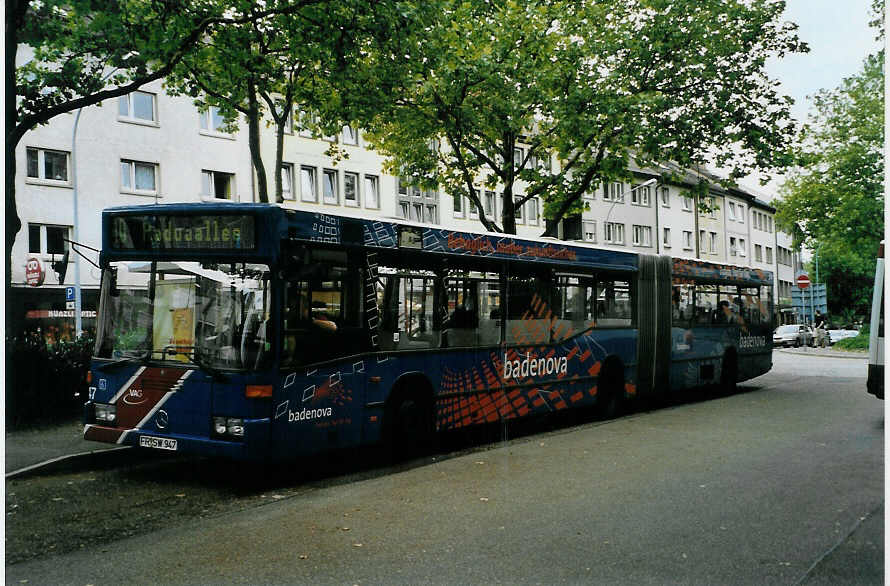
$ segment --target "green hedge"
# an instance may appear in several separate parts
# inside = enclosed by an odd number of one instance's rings
[[[862,329],[856,337],[842,339],[834,344],[834,348],[842,350],[867,350],[869,346],[869,332],[867,327],[863,327]]]
[[[86,377],[94,344],[92,339],[84,338],[71,342],[62,342],[49,346],[37,335],[6,338],[6,426],[14,427],[29,424],[56,421],[78,416],[87,394]]]

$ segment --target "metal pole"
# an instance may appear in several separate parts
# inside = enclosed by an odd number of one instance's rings
[[[76,136],[82,108],[77,111],[75,118],[72,135],[72,150],[71,154],[72,164],[73,204],[73,239],[74,243],[79,243],[78,195],[77,180],[76,149]],[[76,338],[80,338],[82,331],[82,302],[80,272],[80,256],[75,250],[74,259],[75,297],[75,330]],[[69,242],[69,247],[73,245]]]

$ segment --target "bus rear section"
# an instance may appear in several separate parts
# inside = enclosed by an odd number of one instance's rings
[[[869,346],[869,361],[867,385],[868,392],[880,399],[884,399],[884,272],[884,241],[880,245],[876,265],[870,321]]]

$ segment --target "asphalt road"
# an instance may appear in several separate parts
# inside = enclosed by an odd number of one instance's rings
[[[740,393],[526,437],[451,458],[425,459],[410,467],[371,478],[313,486],[266,505],[174,527],[69,554],[48,557],[6,567],[6,583],[50,584],[187,583],[411,584],[566,583],[629,584],[883,584],[883,404],[865,392],[865,360],[813,357],[776,351],[773,372],[742,385]]]

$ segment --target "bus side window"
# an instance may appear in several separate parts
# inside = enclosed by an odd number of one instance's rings
[[[526,344],[537,343],[550,343],[550,324],[554,314],[551,308],[551,301],[549,275],[542,272],[536,274],[510,275],[507,280],[507,303],[506,342]]]
[[[614,279],[607,276],[602,276],[597,284],[597,325],[604,327],[631,327],[633,323],[633,314],[631,286],[628,281],[621,279]]]
[[[694,287],[690,284],[674,284],[672,290],[672,325],[676,327],[688,328],[693,315],[693,295]]]
[[[695,325],[711,325],[714,319],[715,312],[717,311],[717,287],[714,285],[707,285],[697,284],[695,287],[695,296],[694,300],[695,306]]]
[[[447,333],[447,347],[472,347],[478,344],[477,333],[479,324],[478,301],[478,281],[467,278],[448,278],[445,282],[445,286],[447,301],[447,318],[443,324],[443,328]]]
[[[553,292],[553,306],[557,319],[553,323],[551,330],[551,341],[561,341],[597,325],[594,317],[593,294],[593,280],[570,276],[557,276]]]
[[[429,275],[419,274],[405,274],[385,273],[393,269],[381,268],[377,289],[378,307],[381,313],[379,344],[382,350],[431,348],[439,346],[439,331],[435,329],[434,315],[435,311],[434,295],[435,291],[435,278]]]

